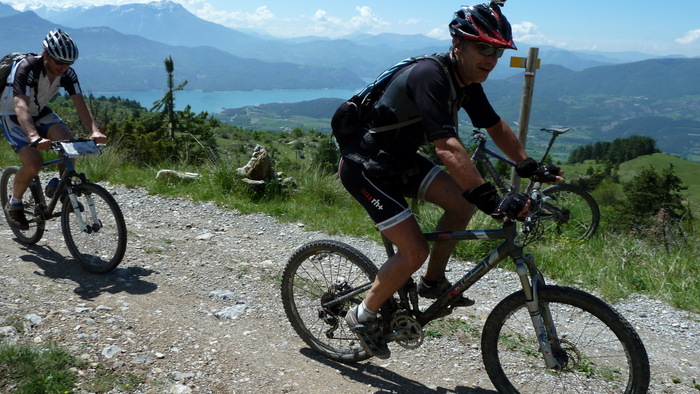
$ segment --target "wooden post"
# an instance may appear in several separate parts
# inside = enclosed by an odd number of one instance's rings
[[[538,59],[538,48],[530,47],[527,58],[511,57],[511,67],[518,67],[526,69],[523,90],[518,128],[518,137],[522,146],[525,150],[528,131],[533,91],[534,89],[535,71],[540,65],[540,59]],[[511,175],[511,184],[516,192],[521,190],[521,180],[513,168]]]

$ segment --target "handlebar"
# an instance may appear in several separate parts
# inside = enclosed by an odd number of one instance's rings
[[[85,142],[90,142],[90,141],[94,142],[94,139],[86,138],[73,138],[75,139],[61,140],[52,140],[51,142],[52,148],[57,149],[61,149],[59,148],[63,145],[60,144],[68,143]]]
[[[96,144],[94,139],[86,138],[80,138],[76,139],[52,141],[52,150],[63,153],[66,157],[71,158],[89,156],[97,156],[101,154],[101,152],[98,146],[103,146],[106,144]]]

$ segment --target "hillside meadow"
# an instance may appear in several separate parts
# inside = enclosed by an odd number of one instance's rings
[[[380,238],[366,214],[344,189],[330,168],[320,168],[313,160],[319,149],[332,143],[330,136],[319,132],[296,129],[289,133],[236,130],[232,133],[218,136],[221,151],[219,160],[196,166],[174,161],[141,166],[119,153],[115,146],[105,147],[103,156],[79,161],[78,168],[95,181],[145,188],[151,193],[192,199],[196,201],[211,201],[243,213],[260,212],[268,214],[282,221],[304,223],[305,228],[332,234],[346,234],[380,242]],[[700,312],[700,278],[693,274],[700,269],[700,246],[695,232],[688,233],[686,238],[678,240],[669,251],[651,240],[635,238],[625,234],[607,232],[606,222],[614,221],[619,213],[602,206],[601,230],[592,238],[583,242],[547,237],[527,246],[527,252],[534,254],[546,276],[560,283],[584,288],[599,294],[608,301],[620,300],[633,293],[640,293],[689,311]],[[245,165],[256,144],[264,145],[274,159],[275,169],[296,180],[297,187],[287,193],[274,193],[270,195],[252,195],[243,185],[236,169]],[[638,169],[650,165],[658,169],[670,161],[692,193],[692,205],[697,208],[697,191],[700,186],[698,179],[691,174],[698,172],[698,164],[660,154],[636,159],[619,167],[622,178],[632,177]],[[469,261],[482,258],[495,244],[487,242],[462,242],[456,250],[455,257]],[[163,182],[155,180],[156,171],[165,168],[200,173],[200,179]],[[440,215],[438,211],[427,204],[415,205],[419,222],[426,231],[431,230]],[[17,158],[6,144],[0,147],[0,166],[17,165]],[[498,224],[485,215],[477,213],[469,228],[492,228]],[[567,174],[584,174],[593,162],[574,166],[563,166]],[[511,269],[512,264],[504,262],[501,267]]]

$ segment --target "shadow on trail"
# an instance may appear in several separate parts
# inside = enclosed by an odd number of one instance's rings
[[[97,274],[86,271],[71,257],[66,257],[45,245],[23,245],[19,248],[27,253],[20,257],[24,261],[34,264],[44,272],[35,271],[35,275],[44,276],[55,280],[72,281],[78,285],[73,291],[83,299],[90,300],[104,293],[116,294],[124,292],[131,294],[147,294],[155,291],[158,285],[141,279],[151,275],[153,271],[137,267],[123,268],[118,267],[109,273],[103,274]]]
[[[362,363],[346,364],[333,361],[322,356],[308,348],[303,348],[299,350],[302,355],[335,369],[343,376],[363,384],[369,385],[375,389],[374,393],[378,394],[389,393],[415,394],[424,393],[448,393],[471,394],[494,394],[496,391],[475,387],[456,386],[454,389],[439,387],[433,388],[399,374],[388,369],[371,363]],[[433,368],[434,366],[425,365],[417,368]]]

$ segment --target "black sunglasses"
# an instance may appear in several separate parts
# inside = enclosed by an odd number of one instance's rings
[[[57,59],[53,57],[51,57],[56,64],[62,66],[70,66],[74,64],[74,62],[65,62]]]
[[[487,56],[492,56],[495,54],[497,58],[503,57],[502,56],[506,48],[497,48],[491,45],[484,43],[476,43],[476,47],[477,49],[482,55]]]

